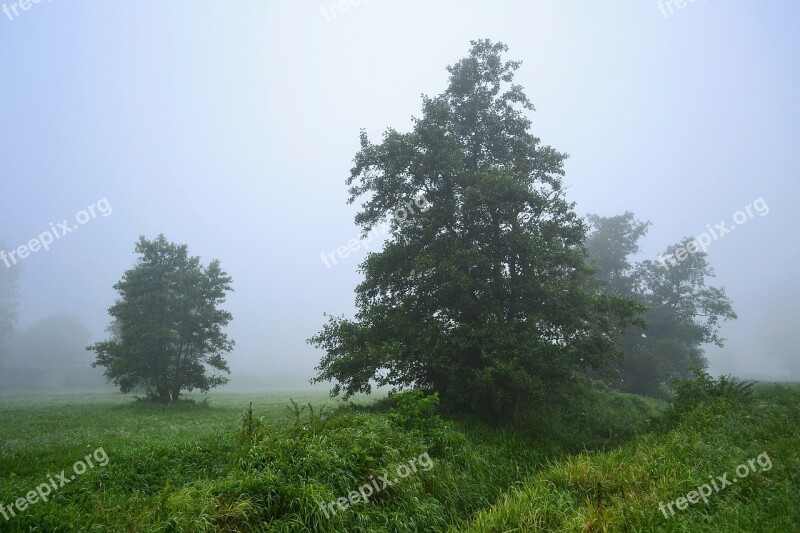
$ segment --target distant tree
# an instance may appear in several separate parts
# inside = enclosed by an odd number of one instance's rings
[[[714,278],[713,270],[708,266],[706,254],[698,250],[682,261],[674,263],[646,261],[635,264],[629,258],[639,251],[638,240],[646,234],[649,223],[637,220],[631,212],[612,217],[588,216],[591,229],[587,238],[587,251],[596,270],[594,278],[601,290],[620,296],[634,298],[647,309],[642,316],[644,323],[629,328],[617,338],[618,349],[625,353],[625,359],[616,370],[619,380],[611,380],[620,388],[635,393],[659,395],[661,386],[672,376],[687,377],[691,365],[702,369],[708,367],[702,345],[712,343],[722,346],[724,341],[718,334],[720,321],[737,318],[724,290],[707,285],[707,278]],[[662,257],[684,247],[688,240],[680,245],[671,245]]]
[[[601,289],[613,294],[629,297],[633,295],[633,271],[635,267],[629,260],[631,256],[639,252],[638,240],[647,233],[650,222],[643,222],[636,219],[634,213],[626,212],[620,216],[604,217],[591,214],[587,216],[590,227],[586,242],[587,253],[590,258],[592,265],[596,270],[595,278],[602,281]]]
[[[545,145],[528,131],[532,122],[522,112],[533,109],[522,88],[511,83],[519,63],[501,59],[506,45],[485,40],[473,42],[470,55],[450,68],[450,87],[436,98],[423,97],[423,115],[407,135],[388,129],[381,144],[372,144],[364,132],[351,175],[349,204],[370,192],[355,220],[365,234],[411,199],[424,197],[430,209],[391,220],[391,236],[380,253],[370,253],[360,267],[366,278],[356,289],[358,310],[355,321],[335,316],[309,342],[326,351],[313,382],[336,380],[332,394],[370,392],[372,383],[440,392],[442,404],[461,409],[485,410],[518,423],[522,408],[541,400],[553,389],[573,384],[580,369],[603,366],[617,357],[612,336],[639,308],[634,302],[588,290],[580,281],[588,272],[584,248],[586,228],[564,196],[562,181],[564,155]]]
[[[120,299],[108,310],[113,319],[110,339],[88,347],[98,355],[93,365],[105,367],[105,374],[125,393],[141,389],[152,399],[163,402],[176,401],[182,390],[191,391],[196,388],[204,392],[229,381],[224,376],[208,374],[208,368],[230,373],[223,355],[231,350],[234,344],[222,330],[233,319],[229,312],[219,309],[231,287],[231,279],[220,267],[219,261],[214,260],[206,267],[202,266],[198,257],[189,257],[187,245],[170,244],[162,234],[150,241],[141,236],[135,247],[140,259],[114,287],[120,293]]]
[[[19,301],[18,280],[21,269],[17,266],[10,266],[0,263],[0,365],[2,365],[8,347],[8,343],[13,332],[17,319],[17,309]],[[0,241],[0,250],[4,250],[4,244]]]
[[[657,394],[660,386],[672,376],[683,378],[690,376],[690,365],[704,370],[709,365],[702,347],[706,344],[714,344],[720,347],[724,346],[724,340],[719,333],[721,323],[728,320],[735,320],[737,316],[724,289],[708,285],[706,280],[715,277],[713,269],[707,263],[707,254],[699,250],[667,268],[660,262],[645,260],[638,265],[634,274],[636,298],[648,308],[643,317],[648,327],[644,330],[635,327],[626,332],[624,349],[627,353],[623,373],[626,390],[638,393]],[[669,246],[664,255],[674,253],[681,248],[685,248],[690,239],[686,239],[681,243]]]
[[[21,331],[14,338],[12,344],[12,357],[14,361],[14,366],[43,369],[63,369],[84,366],[88,363],[85,348],[90,339],[90,331],[83,325],[78,317],[73,315],[54,315],[44,319]]]

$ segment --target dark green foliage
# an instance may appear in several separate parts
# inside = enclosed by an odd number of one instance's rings
[[[613,339],[640,308],[635,302],[591,290],[583,282],[589,272],[583,247],[587,229],[565,197],[562,183],[564,155],[545,145],[529,131],[532,123],[525,113],[534,108],[513,78],[520,63],[503,59],[505,45],[484,40],[473,42],[470,55],[449,68],[450,82],[445,92],[433,98],[424,97],[422,115],[408,134],[389,129],[380,144],[373,144],[364,132],[349,180],[351,203],[364,200],[355,219],[365,234],[410,199],[423,197],[430,208],[391,222],[391,236],[380,253],[370,253],[360,267],[366,279],[356,288],[357,313],[354,320],[334,316],[310,342],[325,351],[315,381],[335,381],[333,394],[370,393],[373,383],[439,393],[444,408],[489,414],[495,419],[520,423],[522,414],[558,388],[570,389],[583,369],[602,367],[618,358]]]
[[[151,398],[135,396],[130,408],[139,410],[142,412],[160,412],[165,413],[187,411],[200,411],[210,409],[211,406],[208,397],[199,401],[194,398],[180,398],[168,404],[152,402]]]
[[[234,346],[222,329],[233,319],[229,312],[219,309],[231,287],[231,278],[221,269],[219,261],[214,260],[206,267],[202,266],[198,257],[189,257],[187,245],[170,244],[163,235],[150,242],[142,236],[137,243],[136,252],[141,255],[135,267],[125,272],[123,279],[114,286],[121,298],[108,310],[114,321],[111,328],[112,338],[86,348],[98,354],[94,366],[106,367],[105,373],[124,393],[141,390],[150,398],[162,402],[176,401],[183,390],[191,391],[196,388],[203,392],[227,382],[227,378],[208,373],[208,368],[230,372],[224,356]]]
[[[462,423],[443,420],[437,413],[438,396],[415,391],[395,393],[375,407],[346,408],[326,419],[310,406],[302,407],[292,401],[290,424],[276,426],[253,414],[251,407],[246,410],[240,435],[236,466],[225,479],[184,488],[170,499],[173,505],[163,512],[185,531],[197,526],[197,517],[202,515],[212,529],[289,532],[294,531],[352,532],[387,531],[437,531],[466,526],[474,512],[488,507],[510,486],[536,470],[545,460],[543,450],[584,449],[598,443],[608,445],[626,431],[641,430],[658,410],[645,407],[639,412],[624,395],[600,386],[572,404],[578,409],[589,410],[580,429],[571,433],[561,428],[564,417],[542,419],[538,431],[524,436],[502,429],[492,428],[468,419]],[[424,453],[428,453],[433,465],[429,471],[419,471],[376,494],[369,503],[361,503],[327,518],[318,506],[343,496],[369,482],[370,477],[395,472],[396,467]],[[555,405],[550,414],[566,411],[564,405]],[[551,437],[545,446],[542,433]]]
[[[721,405],[726,408],[729,404],[736,404],[751,401],[753,393],[752,389],[754,382],[738,380],[729,376],[721,376],[715,379],[704,370],[696,367],[689,367],[693,377],[683,379],[673,377],[670,381],[671,387],[674,392],[674,397],[665,416],[667,420],[678,420],[700,404],[705,404],[711,407]]]
[[[724,339],[718,334],[722,322],[738,318],[724,289],[708,285],[706,280],[714,277],[713,269],[708,265],[705,252],[698,251],[667,270],[659,263],[646,260],[637,265],[634,278],[636,283],[635,297],[649,308],[643,317],[647,323],[646,331],[633,328],[626,333],[625,350],[630,356],[622,375],[626,377],[626,390],[638,393],[652,393],[671,376],[685,377],[689,375],[689,366],[705,368],[707,364],[702,345],[711,343],[720,347],[724,346]],[[667,247],[667,253],[673,253],[677,245]]]
[[[390,410],[387,416],[397,424],[408,429],[428,430],[435,426],[440,425],[442,421],[438,414],[439,397],[436,393],[426,396],[419,390],[389,394],[389,400],[395,405]]]
[[[304,405],[300,405],[292,399],[290,399],[290,404],[286,409],[290,412],[288,425],[289,431],[296,433],[310,431],[315,433],[322,430],[325,423],[325,405],[320,406],[317,411],[311,402]]]
[[[330,531],[366,532],[388,528],[392,531],[421,531],[440,530],[447,524],[465,523],[470,514],[494,501],[505,487],[538,463],[538,455],[516,438],[501,450],[474,444],[459,431],[440,420],[430,409],[436,404],[429,399],[410,396],[393,400],[399,406],[388,415],[343,412],[329,419],[322,419],[312,411],[293,406],[294,422],[284,426],[271,425],[249,413],[245,417],[240,442],[244,447],[237,452],[238,460],[230,475],[213,483],[202,483],[187,487],[171,497],[161,519],[169,517],[180,529],[189,530],[198,526],[198,518],[205,510],[211,528],[253,531]],[[369,503],[358,503],[351,508],[326,517],[318,506],[342,497],[385,472],[397,482],[375,494]],[[396,467],[427,452],[434,466],[427,470],[420,469],[403,479],[397,479]],[[246,444],[256,434],[253,444]]]
[[[663,413],[664,401],[622,393],[599,382],[592,382],[559,396],[554,395],[525,415],[521,430],[523,434],[552,456],[578,452],[588,449],[603,450],[612,448],[630,440],[647,428]]]

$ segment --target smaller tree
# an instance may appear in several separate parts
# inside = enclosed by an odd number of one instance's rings
[[[121,297],[108,311],[114,320],[111,329],[111,338],[87,347],[98,355],[93,365],[105,367],[105,375],[117,385],[123,393],[141,389],[152,399],[163,402],[177,401],[182,390],[191,391],[196,388],[204,392],[229,381],[225,376],[208,374],[208,368],[230,373],[224,354],[231,351],[234,344],[222,330],[233,318],[229,312],[219,309],[231,287],[231,279],[220,267],[219,261],[214,260],[206,267],[202,266],[198,257],[189,257],[187,245],[170,244],[162,234],[150,242],[142,236],[136,244],[136,253],[142,255],[133,269],[128,270],[114,287]]]
[[[638,240],[646,234],[650,223],[637,220],[632,212],[612,217],[589,215],[588,220],[592,230],[587,237],[586,250],[596,271],[586,285],[622,297],[631,297],[644,306],[643,321],[626,330],[617,340],[618,349],[625,352],[625,359],[615,374],[624,381],[612,383],[626,391],[660,396],[662,387],[672,376],[684,377],[688,375],[688,367],[692,365],[701,369],[708,367],[702,345],[710,343],[722,346],[724,341],[718,334],[721,321],[736,319],[736,315],[724,290],[708,285],[707,281],[714,277],[713,269],[708,265],[706,254],[699,250],[674,265],[646,260],[632,264],[629,258],[639,251]],[[688,238],[681,243],[667,247],[666,256],[671,257],[679,250],[687,248]]]
[[[631,392],[650,394],[658,393],[658,387],[672,376],[684,378],[690,375],[690,367],[705,369],[708,365],[703,348],[704,344],[713,344],[720,347],[724,346],[724,339],[718,334],[722,322],[738,318],[724,289],[711,286],[706,282],[715,276],[713,268],[708,265],[706,254],[699,250],[669,268],[658,262],[646,260],[638,264],[634,275],[637,298],[649,308],[644,316],[647,326],[646,330],[631,329],[627,332],[624,343],[628,355],[625,365],[626,389]],[[678,244],[670,245],[666,251],[667,255],[686,248],[691,239],[687,238]]]

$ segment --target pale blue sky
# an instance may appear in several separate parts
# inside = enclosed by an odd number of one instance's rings
[[[800,317],[800,255],[793,217],[800,211],[797,169],[800,162],[800,62],[798,54],[800,3],[699,0],[663,18],[654,1],[579,2],[575,1],[439,2],[373,0],[326,19],[319,1],[192,1],[109,3],[56,0],[33,5],[12,20],[0,12],[0,157],[2,172],[0,239],[12,249],[105,196],[113,208],[111,217],[94,219],[52,246],[23,260],[21,326],[56,313],[76,313],[100,340],[115,296],[112,286],[132,263],[136,236],[164,233],[204,259],[219,258],[234,280],[231,334],[238,344],[230,359],[235,372],[255,363],[258,372],[292,372],[307,379],[321,354],[304,343],[323,323],[322,313],[351,313],[361,251],[328,270],[319,258],[357,234],[344,183],[363,127],[376,140],[388,126],[405,131],[420,108],[420,93],[437,94],[447,85],[446,67],[467,54],[470,39],[489,38],[509,44],[509,58],[524,61],[517,79],[535,104],[534,131],[546,143],[570,154],[565,181],[579,212],[612,215],[628,210],[653,223],[641,257],[654,258],[666,245],[701,232],[762,196],[771,210],[710,245],[709,258],[731,297],[743,296],[739,320],[724,327],[729,347],[711,352],[712,371],[800,379],[800,359],[791,332]]]

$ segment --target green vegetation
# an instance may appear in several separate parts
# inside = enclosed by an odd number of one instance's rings
[[[51,501],[35,503],[6,523],[0,515],[1,531],[320,531],[324,532],[413,531],[791,531],[800,516],[800,388],[743,384],[723,378],[714,380],[699,371],[699,380],[675,383],[679,396],[668,410],[663,402],[620,393],[600,384],[578,391],[568,401],[555,398],[526,415],[521,429],[479,423],[473,418],[448,419],[437,413],[438,398],[416,392],[396,394],[377,400],[333,403],[321,394],[282,395],[217,394],[208,402],[181,401],[171,405],[131,401],[120,396],[4,397],[0,413],[0,502],[7,505],[102,445],[111,461],[104,467],[95,467],[60,489]],[[658,505],[671,503],[709,480],[709,476],[734,475],[736,467],[767,452],[772,469],[759,469],[702,502],[665,519]],[[345,509],[327,505],[385,474],[394,484]],[[432,465],[398,479],[397,467],[427,453]]]
[[[120,298],[111,308],[110,339],[90,346],[105,374],[122,392],[146,395],[132,402],[113,395],[87,397],[6,397],[0,411],[0,529],[14,531],[282,532],[553,531],[789,531],[800,522],[800,390],[761,386],[707,375],[704,344],[722,345],[720,323],[737,317],[724,290],[706,283],[714,275],[697,241],[666,248],[677,263],[630,262],[648,226],[629,213],[615,217],[588,216],[591,232],[566,197],[563,181],[565,155],[546,145],[530,131],[532,105],[513,78],[521,63],[504,60],[505,44],[473,40],[469,55],[449,68],[449,86],[440,96],[423,98],[422,114],[408,134],[389,129],[377,145],[363,132],[349,180],[350,203],[361,202],[355,221],[366,234],[391,216],[389,239],[362,262],[354,318],[332,317],[309,342],[325,351],[312,382],[333,382],[333,393],[352,399],[378,385],[400,390],[377,400],[325,404],[320,394],[286,397],[220,394],[209,403],[181,394],[225,384],[232,342],[224,331],[233,316],[221,308],[232,283],[216,259],[205,266],[182,245],[141,237],[135,248],[140,257],[115,286]],[[89,333],[61,318],[36,326],[16,344],[17,355],[63,351]],[[16,318],[16,273],[0,275],[0,357]],[[597,379],[629,392],[674,398],[671,404],[614,390]],[[737,477],[713,493],[707,481]],[[3,379],[18,382],[22,371]]]
[[[639,251],[638,240],[646,234],[650,223],[637,220],[632,212],[627,212],[610,218],[590,214],[588,219],[592,229],[586,240],[587,254],[597,271],[589,285],[596,284],[599,290],[622,297],[631,298],[644,306],[642,321],[629,328],[617,340],[618,349],[625,353],[625,359],[614,371],[609,382],[619,389],[638,394],[664,396],[670,378],[674,376],[683,377],[690,375],[690,367],[706,368],[708,363],[703,350],[706,344],[724,345],[724,340],[719,333],[722,322],[738,318],[723,288],[710,285],[715,274],[703,249],[699,248],[674,265],[647,260],[632,264],[631,259]],[[665,253],[669,256],[686,245],[686,241],[668,247]]]
[[[585,254],[586,226],[567,199],[562,180],[566,155],[545,144],[531,132],[533,105],[513,78],[521,62],[505,60],[505,44],[473,40],[469,56],[449,67],[448,89],[434,97],[423,97],[422,112],[408,134],[389,129],[377,145],[363,132],[349,180],[350,202],[362,205],[354,220],[365,234],[395,212],[390,224],[391,236],[378,252],[370,253],[360,266],[365,280],[357,286],[355,318],[332,317],[309,342],[324,351],[315,381],[332,381],[334,393],[368,392],[373,383],[438,392],[444,406],[459,412],[482,413],[520,425],[524,414],[547,400],[550,395],[573,391],[585,371],[600,369],[622,358],[614,340],[644,307],[634,300],[592,289],[584,280],[592,274]],[[412,214],[398,208],[422,197],[426,208]]]
[[[360,398],[342,408],[321,395],[295,395],[296,406],[288,406],[286,396],[215,395],[209,404],[186,402],[169,405],[134,402],[113,394],[103,397],[6,397],[0,410],[0,471],[6,473],[0,485],[0,502],[9,503],[47,480],[47,474],[70,469],[73,463],[102,445],[111,460],[106,467],[90,469],[60,490],[56,499],[35,503],[3,526],[2,530],[23,531],[32,528],[49,531],[378,531],[425,531],[467,526],[472,516],[496,502],[506,490],[564,451],[613,446],[645,428],[664,406],[598,387],[584,391],[586,405],[557,403],[542,407],[542,415],[528,418],[530,435],[466,420],[443,420],[436,414],[435,397],[423,398],[417,393],[400,395],[367,404]],[[376,495],[374,499],[326,518],[318,506],[355,491],[372,477],[389,471],[427,451],[434,466],[428,471],[418,471]],[[566,423],[575,426],[571,433],[564,430]],[[246,408],[253,399],[252,413]]]
[[[556,463],[534,475],[520,488],[514,490],[489,511],[481,512],[468,531],[477,532],[544,531],[723,531],[727,532],[794,531],[800,522],[800,388],[772,386],[757,388],[753,401],[747,403],[737,390],[716,399],[706,399],[689,411],[676,427],[664,433],[651,433],[610,452],[581,454]],[[728,473],[727,479],[736,478],[735,468],[765,452],[771,460],[772,468],[763,472],[758,464],[755,472],[708,496],[708,504],[701,502],[666,518],[658,505],[671,502],[715,478]]]
[[[38,396],[26,395],[0,397],[0,503],[8,504],[47,481],[47,475],[70,469],[73,463],[101,445],[110,456],[110,464],[101,470],[92,469],[59,491],[59,497],[46,503],[36,503],[26,510],[23,519],[7,523],[0,515],[0,531],[19,531],[36,524],[42,531],[72,531],[91,522],[96,511],[114,515],[123,507],[148,506],[168,485],[180,486],[195,480],[220,475],[227,470],[242,409],[249,401],[266,417],[277,422],[286,418],[287,395],[248,395],[228,394],[215,396],[209,403],[184,401],[168,406],[132,401],[117,394],[93,395]],[[330,402],[326,395],[305,393],[293,396],[299,401]],[[95,509],[94,493],[109,495],[109,507],[102,511]],[[117,517],[99,523],[118,524],[122,517]]]
[[[135,250],[140,256],[135,266],[125,272],[121,280],[114,287],[121,297],[108,309],[113,321],[110,328],[111,338],[87,347],[98,355],[92,366],[104,367],[106,376],[125,393],[143,391],[150,399],[164,403],[177,401],[184,390],[206,392],[215,387],[227,383],[229,379],[211,371],[230,372],[225,356],[235,345],[223,330],[232,319],[231,313],[219,308],[231,290],[232,279],[222,269],[218,260],[211,261],[208,266],[202,266],[199,257],[188,256],[188,246],[171,243],[162,234],[149,242],[143,235],[136,244]]]

